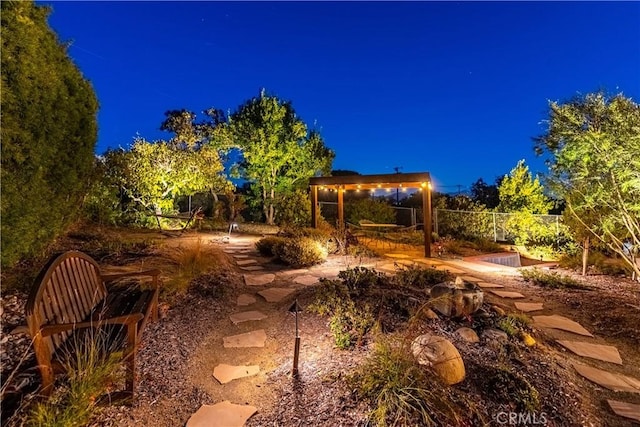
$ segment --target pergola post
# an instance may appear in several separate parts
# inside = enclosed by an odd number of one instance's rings
[[[431,200],[431,184],[429,181],[424,189],[423,187],[423,224],[425,252],[425,257],[430,258],[431,256],[432,225]]]
[[[340,185],[338,188],[338,207],[337,205],[338,211],[338,229],[341,230],[344,228],[344,190],[345,192],[344,186]]]
[[[318,225],[318,186],[312,184],[311,189],[311,211],[312,227],[317,229]]]

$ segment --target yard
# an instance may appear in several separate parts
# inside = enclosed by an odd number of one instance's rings
[[[312,309],[322,284],[316,283],[319,277],[336,277],[342,269],[362,267],[388,277],[414,274],[405,269],[430,269],[419,260],[420,248],[379,249],[380,257],[332,255],[322,265],[294,270],[254,251],[258,235],[232,234],[230,243],[224,243],[223,233],[188,232],[183,235],[122,229],[75,232],[58,242],[59,250],[75,248],[87,251],[111,272],[154,267],[163,269],[161,321],[148,325],[138,357],[140,384],[135,406],[109,404],[96,406],[91,425],[183,425],[198,408],[225,400],[258,408],[246,425],[365,425],[377,404],[363,392],[362,385],[380,373],[393,388],[392,366],[407,362],[379,344],[387,342],[405,343],[420,334],[431,333],[448,338],[460,352],[467,373],[464,382],[445,387],[427,368],[419,368],[428,393],[430,417],[418,422],[426,425],[431,418],[435,425],[470,425],[497,424],[506,413],[526,413],[546,419],[548,425],[632,426],[631,421],[613,414],[605,399],[611,399],[640,404],[638,394],[608,391],[577,374],[571,363],[579,362],[636,378],[640,377],[640,355],[636,348],[640,338],[640,289],[628,279],[601,275],[579,276],[569,270],[556,270],[587,288],[543,288],[514,275],[497,272],[463,272],[478,280],[504,286],[506,290],[521,292],[528,300],[544,302],[544,311],[527,315],[514,308],[514,303],[487,292],[481,312],[455,320],[439,314],[432,319],[423,317],[416,308],[427,302],[427,297],[419,302],[420,292],[410,286],[399,289],[372,286],[371,294],[361,294],[362,300],[387,300],[376,314],[378,324],[346,349],[339,349],[331,329],[330,315],[317,315]],[[6,334],[23,321],[25,293],[11,290],[2,295],[3,353],[3,380],[15,369],[15,373],[3,387],[3,421],[19,402],[24,403],[7,425],[19,425],[39,381],[26,336]],[[557,314],[576,320],[595,336],[594,342],[615,346],[623,359],[622,366],[586,358],[570,353],[556,341],[576,338],[572,333],[535,326],[530,315]],[[223,338],[258,328],[265,330],[266,340],[262,348],[222,348]],[[537,344],[529,348],[516,334],[503,339],[489,339],[485,333],[487,329],[500,329],[506,319],[522,319],[521,328],[532,336]],[[220,364],[259,366],[259,374],[222,384],[213,376],[214,368]],[[299,321],[301,344],[299,378],[291,378],[294,337],[294,318],[287,310],[296,297],[303,309]],[[266,319],[235,324],[228,316],[250,309],[266,314]],[[273,286],[293,291],[278,302],[268,302],[258,293]],[[275,278],[271,285],[250,286],[243,275],[271,275]],[[481,338],[479,343],[466,342],[455,332],[461,327],[471,327]],[[252,295],[257,300],[247,308],[235,306],[241,293]],[[3,271],[3,283],[15,283],[25,271]],[[384,418],[389,423],[393,423],[393,406]],[[396,421],[415,426],[414,417]],[[250,264],[262,267],[259,272],[245,269]],[[391,365],[379,365],[382,354]],[[437,269],[456,269],[453,263]],[[26,351],[24,363],[16,367]],[[402,307],[403,301],[416,302]]]

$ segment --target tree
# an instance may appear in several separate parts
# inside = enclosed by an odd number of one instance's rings
[[[511,171],[509,175],[505,175],[498,188],[500,202],[496,209],[500,212],[512,213],[505,221],[504,226],[507,232],[508,240],[514,239],[516,245],[529,246],[552,246],[555,240],[556,232],[539,217],[535,214],[547,214],[553,203],[544,193],[544,189],[537,177],[533,178],[524,160],[520,160],[516,166]]]
[[[533,178],[524,160],[520,160],[514,169],[512,169],[509,175],[505,175],[498,188],[499,198],[500,201],[496,209],[501,212],[527,212],[533,214],[547,214],[552,207],[554,205],[544,193],[544,189],[538,178]]]
[[[89,186],[94,162],[94,149],[97,138],[96,114],[98,103],[92,87],[69,57],[65,46],[58,39],[47,23],[50,9],[30,2],[2,1],[1,6],[1,105],[2,111],[0,128],[2,165],[1,171],[2,193],[1,211],[2,221],[2,265],[11,265],[22,257],[32,255],[47,245],[78,216],[86,190]]]
[[[259,96],[246,101],[230,118],[230,127],[233,138],[241,149],[243,158],[240,167],[245,176],[252,184],[252,190],[261,207],[267,223],[272,225],[276,219],[277,201],[286,195],[299,189],[306,189],[309,178],[320,173],[329,173],[335,153],[326,147],[319,133],[315,131],[308,132],[305,123],[297,117],[290,102],[284,102],[273,96],[267,96],[263,90]]]
[[[612,251],[621,256],[640,278],[640,267],[624,248],[629,242],[636,251],[640,248],[640,105],[621,94],[609,96],[597,91],[561,104],[551,101],[547,133],[534,139],[536,152],[540,154],[547,153],[551,156],[547,161],[549,168],[548,180],[554,192],[566,202],[566,209],[575,220],[577,234],[585,230]],[[589,243],[582,234],[584,251],[588,250]]]
[[[158,209],[165,211],[173,211],[175,198],[182,195],[188,195],[217,186],[223,187],[228,182],[222,173],[224,169],[216,149],[208,144],[186,148],[167,141],[148,142],[142,138],[137,138],[129,151],[121,150],[113,150],[106,153],[105,158],[110,176],[109,180],[116,184],[129,199],[140,204],[146,209],[154,212]]]
[[[487,209],[492,209],[498,206],[499,202],[500,202],[498,190],[498,185],[490,185],[485,182],[481,177],[476,182],[472,184],[471,189],[471,198],[476,202],[485,205]]]

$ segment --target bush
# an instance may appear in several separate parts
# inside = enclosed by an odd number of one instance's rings
[[[306,267],[324,262],[328,254],[326,248],[316,241],[307,237],[294,238],[284,239],[284,243],[276,245],[273,249],[277,258],[286,264],[296,267]]]
[[[355,201],[344,205],[344,214],[347,222],[354,224],[358,224],[362,220],[369,220],[375,223],[396,223],[396,215],[394,209],[384,201],[374,200],[368,198]]]
[[[407,343],[384,340],[377,343],[371,356],[349,379],[359,397],[367,400],[374,407],[369,417],[373,425],[384,426],[409,426],[462,425],[462,421],[452,406],[451,388],[442,385],[439,380],[424,367],[417,364]]]
[[[273,236],[269,236],[261,239],[256,242],[256,248],[262,255],[267,256],[276,256],[276,247],[283,245],[287,239],[283,237]]]
[[[304,191],[299,190],[284,196],[276,202],[276,223],[280,225],[306,226],[311,223],[311,203],[308,194]]]
[[[414,287],[422,289],[430,288],[437,284],[449,281],[453,279],[453,275],[447,271],[433,268],[426,268],[414,266],[402,266],[396,273],[395,277],[393,279],[398,286],[409,287]]]
[[[567,288],[580,289],[592,289],[585,285],[584,285],[572,278],[556,272],[544,272],[539,269],[536,268],[532,269],[521,269],[521,274],[525,281],[532,282],[537,285],[542,287],[554,289],[563,289]]]
[[[2,45],[1,60],[2,77],[0,90],[2,110],[0,127],[2,196],[1,201],[1,263],[3,267],[12,265],[22,258],[36,256],[79,217],[82,201],[92,177],[95,156],[94,149],[97,139],[97,116],[98,102],[91,85],[68,55],[67,49],[47,23],[50,8],[30,2],[6,2],[1,2]]]

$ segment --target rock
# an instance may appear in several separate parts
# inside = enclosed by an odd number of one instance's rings
[[[438,315],[432,310],[428,308],[426,308],[424,312],[424,316],[428,319],[430,320],[434,320],[439,319]]]
[[[456,384],[464,380],[465,376],[465,369],[464,364],[459,352],[453,344],[444,337],[437,336],[430,334],[425,334],[419,336],[413,340],[411,347],[413,355],[421,365],[429,366],[442,380],[445,384],[450,385]]]
[[[467,342],[472,343],[477,343],[479,342],[479,338],[477,334],[473,329],[466,327],[462,327],[455,331],[459,336]]]
[[[495,329],[490,329],[483,330],[482,336],[485,341],[490,342],[496,342],[498,343],[503,342],[508,340],[508,335],[503,331]]]
[[[505,310],[495,305],[492,305],[491,307],[493,311],[497,314],[501,316],[505,316],[506,314]]]
[[[531,347],[536,345],[536,342],[534,338],[529,334],[525,332],[520,333],[520,337],[523,342],[526,346]]]
[[[479,310],[474,313],[475,317],[483,319],[489,319],[491,316],[487,311],[482,308],[479,309]]]
[[[467,316],[474,313],[482,306],[483,300],[483,291],[475,285],[471,283],[465,283],[459,284],[448,282],[435,285],[430,292],[432,305],[437,311],[446,316],[455,317]]]

